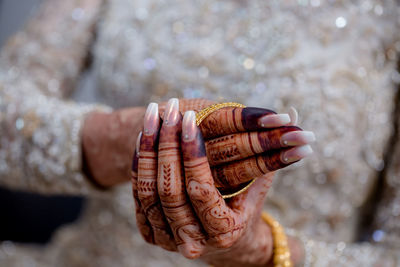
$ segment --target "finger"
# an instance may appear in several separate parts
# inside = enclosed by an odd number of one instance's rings
[[[158,155],[158,178],[157,183],[159,195],[164,213],[174,236],[177,247],[180,253],[188,258],[198,258],[202,253],[205,246],[205,237],[202,231],[200,223],[196,217],[185,192],[184,177],[182,168],[180,148],[180,137],[181,133],[182,117],[179,111],[179,100],[175,98],[170,100],[167,104],[163,122],[160,133]]]
[[[195,114],[192,110],[185,113],[182,125],[182,148],[186,181],[186,190],[196,213],[202,224],[203,228],[206,232],[208,237],[208,243],[213,246],[224,248],[231,246],[240,236],[245,226],[243,219],[241,210],[235,210],[228,207],[218,190],[216,189],[206,155],[204,142],[200,131],[195,122]]]
[[[151,225],[154,237],[154,243],[168,250],[176,250],[175,243],[167,223],[163,214],[157,191],[157,152],[156,152],[160,122],[158,112],[158,105],[155,103],[151,103],[146,112],[144,122],[144,130],[141,139],[139,154],[138,183],[138,196],[146,216]]]
[[[140,232],[145,241],[149,243],[154,243],[153,233],[150,225],[144,213],[144,211],[139,200],[137,188],[138,172],[138,160],[139,162],[138,156],[140,141],[142,133],[141,131],[137,139],[136,146],[133,158],[132,165],[131,177],[132,187],[133,196],[135,204],[136,216],[137,225]]]
[[[218,187],[227,188],[237,186],[254,178],[262,176],[268,173],[288,166],[308,156],[313,153],[311,146],[306,145],[279,150],[272,150],[272,151],[242,160],[233,162],[228,164],[212,168],[212,172],[216,186]]]
[[[197,98],[193,99],[179,99],[179,110],[182,116],[186,111],[191,110],[197,112],[213,104],[215,104],[215,101],[213,101],[201,98]],[[168,104],[164,102],[159,105],[159,109],[160,117],[164,119],[164,115],[166,104]]]
[[[240,132],[261,130],[267,128],[273,128],[286,125],[290,123],[290,118],[288,114],[277,114],[273,111],[267,109],[250,107],[242,108],[238,107],[238,108],[227,107],[218,110],[212,113],[201,122],[200,127],[202,133],[205,139],[209,139]]]
[[[260,212],[263,206],[266,195],[273,181],[274,174],[275,173],[271,172],[256,179],[256,181],[244,192],[239,195],[234,197],[230,199],[229,206],[237,210],[242,209],[246,214],[246,216],[250,218],[255,213]]]
[[[306,131],[302,131],[301,128],[294,126],[284,126],[266,131],[238,133],[221,137],[206,141],[206,149],[208,158],[211,166],[213,166],[229,162],[242,159],[272,150],[284,147],[295,146],[307,144],[315,141],[315,136],[312,132]]]

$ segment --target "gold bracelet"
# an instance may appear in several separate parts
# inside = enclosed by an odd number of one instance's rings
[[[228,102],[224,103],[217,103],[203,109],[196,113],[196,122],[197,126],[199,126],[203,120],[209,116],[212,113],[220,109],[227,107],[247,107],[244,105],[239,103],[231,102]],[[239,190],[235,192],[230,194],[223,195],[221,196],[225,199],[231,198],[240,194],[246,191],[256,180],[256,178],[252,180],[245,186]]]
[[[290,257],[290,252],[286,235],[283,226],[276,220],[266,212],[262,212],[261,216],[265,223],[266,223],[270,226],[274,244],[273,245],[273,259],[274,267],[294,267]]]

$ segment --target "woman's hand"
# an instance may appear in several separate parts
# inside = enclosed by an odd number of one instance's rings
[[[82,146],[85,172],[96,183],[106,188],[130,180],[131,158],[134,151],[136,139],[143,126],[143,120],[146,108],[138,107],[118,110],[111,113],[92,112],[85,121],[82,133]],[[240,132],[277,127],[293,123],[297,120],[294,115],[291,120],[287,114],[275,114],[271,111],[263,109],[252,108],[240,109],[226,108],[212,114],[200,125],[204,137],[212,143],[207,142],[207,153],[213,166],[232,160],[243,158],[250,149],[250,155],[254,153],[248,143],[249,137],[244,134],[231,139],[215,139],[215,142],[211,142],[211,138]],[[203,99],[181,99],[179,105],[181,114],[188,110],[199,111],[215,102]],[[159,112],[163,118],[166,102],[159,105]],[[266,143],[260,143],[261,147],[256,144],[255,148],[257,153],[265,148]],[[229,173],[234,170],[220,171],[221,180],[224,180],[225,173]],[[244,165],[240,164],[234,172],[239,174]],[[263,140],[270,135],[275,133],[266,133],[259,137]],[[298,128],[287,128],[282,131],[292,131]],[[255,132],[251,138],[257,139]],[[294,138],[289,136],[289,143]],[[243,177],[237,181],[243,181]],[[238,182],[230,181],[234,184]]]
[[[136,139],[143,126],[143,120],[146,109],[143,107],[121,109],[110,113],[96,112],[92,112],[86,119],[82,131],[82,136],[83,166],[87,176],[92,178],[95,183],[105,188],[130,180],[131,158],[134,151]],[[182,112],[189,110],[199,110],[214,103],[214,102],[203,99],[183,99],[181,102],[181,108]],[[163,112],[166,103],[160,105],[160,112]]]
[[[305,156],[307,152],[304,147],[288,148],[283,147],[305,144],[310,138],[296,127],[284,127],[263,132],[233,134],[239,131],[258,130],[263,126],[263,122],[277,120],[276,115],[267,110],[251,108],[241,109],[225,109],[212,114],[201,129],[195,125],[193,111],[186,114],[182,124],[182,117],[178,110],[178,100],[171,100],[168,104],[161,127],[157,104],[151,104],[146,112],[143,135],[139,137],[132,170],[132,181],[138,226],[145,240],[169,250],[178,250],[188,258],[202,257],[209,262],[216,264],[222,262],[233,265],[246,263],[251,264],[267,263],[271,257],[272,249],[271,236],[268,228],[260,219],[260,210],[273,175],[272,171],[287,165]],[[215,185],[228,186],[239,184],[255,177],[260,177],[246,192],[225,202]],[[210,157],[211,151],[225,150],[236,153],[223,153],[216,157]],[[204,143],[201,132],[209,137],[224,136],[212,139]],[[216,120],[220,123],[214,127],[208,127]],[[210,168],[209,159],[215,167]],[[211,175],[219,173],[218,179]],[[230,174],[234,174],[235,179],[231,179]]]

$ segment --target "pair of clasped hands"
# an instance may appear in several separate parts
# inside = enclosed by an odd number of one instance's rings
[[[294,109],[288,114],[278,114],[268,109],[248,107],[226,107],[212,113],[197,126],[195,112],[214,103],[203,99],[179,99],[174,98],[159,106],[155,102],[149,105],[144,115],[142,132],[138,135],[132,166],[131,176],[138,228],[146,241],[171,251],[178,251],[187,258],[200,258],[216,266],[265,266],[272,263],[273,241],[269,227],[260,217],[265,197],[270,186],[275,171],[296,162],[312,153],[309,143],[315,140],[314,134],[300,129],[297,125],[297,113]],[[220,191],[231,191],[256,178],[258,179],[243,193],[230,199],[223,199]],[[295,244],[289,240],[294,262],[297,254]]]

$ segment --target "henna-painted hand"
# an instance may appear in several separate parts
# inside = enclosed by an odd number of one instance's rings
[[[145,117],[143,135],[138,138],[132,169],[132,185],[136,208],[136,214],[138,226],[145,240],[169,250],[178,250],[188,258],[200,257],[214,264],[232,265],[245,263],[254,264],[266,263],[270,260],[272,245],[269,229],[260,219],[260,210],[273,175],[273,170],[283,167],[305,156],[310,152],[308,148],[303,146],[292,148],[292,146],[303,145],[309,142],[312,137],[310,133],[302,134],[299,128],[291,126],[273,129],[263,132],[243,132],[251,130],[260,130],[270,122],[279,127],[279,116],[265,109],[248,108],[224,109],[211,114],[202,124],[201,128],[196,127],[193,111],[186,114],[182,124],[182,117],[178,110],[179,102],[171,99],[167,106],[161,126],[157,104],[150,104]],[[255,177],[261,177],[244,193],[228,201],[223,200],[215,185],[228,186],[239,184]],[[205,145],[202,136],[209,137]],[[243,172],[244,168],[248,168],[248,172]],[[213,179],[212,173],[217,174]],[[218,126],[213,123],[219,121]]]
[[[82,147],[84,163],[84,169],[87,175],[96,183],[106,188],[129,180],[131,165],[131,157],[134,151],[135,142],[140,131],[143,125],[143,120],[146,108],[140,107],[120,109],[110,113],[98,112],[93,112],[88,115],[85,121],[82,131]],[[211,117],[202,123],[203,136],[209,139],[215,136],[237,131],[232,117],[234,113],[228,113],[234,109],[228,109],[225,111],[221,110],[210,116]],[[214,103],[215,102],[204,99],[181,99],[179,105],[180,111],[183,113],[188,110],[193,110],[198,111]],[[284,125],[290,122],[290,117],[286,114],[280,114],[280,115],[266,116],[264,121],[260,120],[259,125],[264,124],[264,128],[276,127]],[[259,116],[261,114],[255,115],[258,109],[249,109],[245,116],[237,115],[236,119],[246,120],[250,118]],[[226,156],[232,156],[237,157],[237,151],[232,150],[232,152],[226,151]],[[160,114],[164,113],[166,103],[159,106]],[[263,110],[263,114],[272,114],[272,111]],[[238,122],[241,131],[244,129],[242,123]],[[222,156],[220,155],[213,155],[214,159]],[[255,129],[252,125],[249,129]],[[244,122],[244,126],[249,125]],[[230,145],[225,146],[229,149]]]

